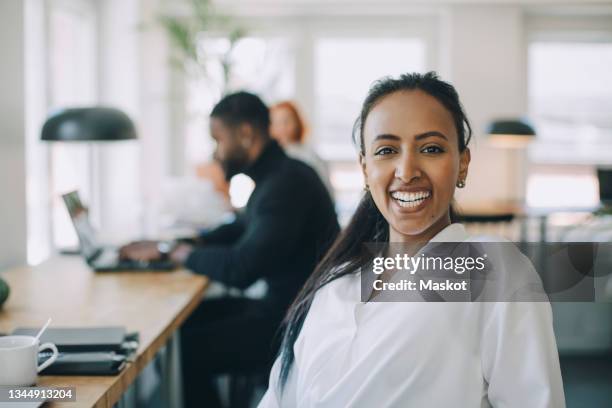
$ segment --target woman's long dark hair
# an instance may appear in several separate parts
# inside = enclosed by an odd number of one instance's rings
[[[345,275],[355,272],[370,261],[370,255],[363,248],[363,243],[387,242],[389,238],[389,225],[375,204],[369,191],[366,191],[348,225],[340,234],[325,256],[317,266],[292,304],[283,322],[284,330],[282,345],[279,352],[281,363],[279,383],[282,390],[288,378],[294,359],[293,346],[300,332],[307,314],[317,291],[326,284]],[[456,91],[452,85],[439,79],[435,71],[424,74],[415,73],[402,75],[397,78],[386,77],[374,83],[364,101],[360,115],[355,124],[353,131],[353,140],[360,150],[361,155],[365,155],[363,131],[365,122],[372,108],[386,96],[399,91],[421,90],[435,98],[452,114],[458,135],[459,151],[463,152],[470,140],[472,131],[469,123]],[[451,223],[457,219],[451,205],[450,211]]]

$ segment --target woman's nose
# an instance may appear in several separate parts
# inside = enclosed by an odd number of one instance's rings
[[[406,183],[409,183],[413,179],[421,177],[421,173],[419,165],[418,160],[415,156],[405,153],[400,156],[397,161],[395,171],[395,177],[401,180]]]

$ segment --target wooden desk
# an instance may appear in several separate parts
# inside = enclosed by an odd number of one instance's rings
[[[205,277],[194,275],[185,271],[163,272],[94,273],[85,264],[81,257],[56,257],[36,267],[23,267],[0,273],[12,289],[10,298],[0,311],[0,332],[9,333],[18,326],[42,326],[48,317],[52,317],[54,326],[71,326],[78,327],[116,325],[125,326],[128,331],[138,331],[140,335],[140,345],[135,361],[131,363],[117,376],[94,377],[82,376],[39,376],[39,386],[76,387],[76,403],[53,403],[50,407],[112,407],[121,397],[143,369],[148,364],[200,302],[208,282]]]

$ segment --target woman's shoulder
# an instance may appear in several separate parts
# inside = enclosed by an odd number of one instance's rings
[[[356,303],[360,302],[360,274],[357,272],[352,272],[332,279],[319,288],[315,293],[304,323],[303,333],[313,329],[318,330],[329,325],[336,326],[346,319],[347,313],[351,313]]]

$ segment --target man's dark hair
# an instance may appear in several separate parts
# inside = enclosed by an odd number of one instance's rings
[[[259,97],[253,94],[243,91],[227,95],[216,104],[209,116],[222,120],[227,126],[234,127],[245,123],[250,125],[259,133],[264,137],[268,137],[269,133],[270,119],[269,109]]]

